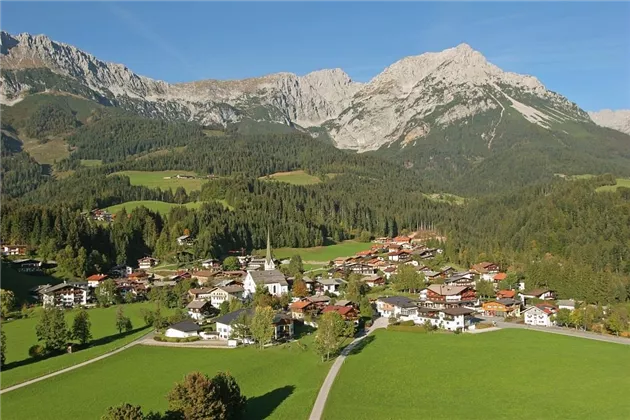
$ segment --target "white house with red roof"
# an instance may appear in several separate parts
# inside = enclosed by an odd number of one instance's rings
[[[94,288],[98,287],[101,283],[109,278],[108,275],[102,274],[95,274],[86,278],[87,283],[88,281],[88,286]]]
[[[527,308],[523,311],[524,319],[524,323],[528,325],[539,326],[543,326],[547,327],[555,325],[554,316],[558,311],[558,308],[556,306],[548,304],[536,304],[538,305],[531,306]]]

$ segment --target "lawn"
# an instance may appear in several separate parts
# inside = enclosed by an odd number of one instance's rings
[[[376,332],[373,340],[359,352],[348,357],[334,383],[324,413],[324,419],[462,419],[512,419],[516,418],[553,419],[615,419],[628,418],[630,403],[627,392],[630,387],[630,346],[595,341],[532,331],[512,329],[474,335],[434,334],[382,331]]]
[[[308,174],[302,170],[295,170],[297,171],[285,172],[280,172],[269,175],[270,176],[261,177],[258,179],[265,180],[276,181],[283,182],[295,185],[311,185],[316,184],[322,182],[318,177]]]
[[[303,261],[314,261],[327,262],[339,257],[354,256],[357,252],[371,249],[372,243],[364,243],[350,240],[331,245],[307,248],[273,248],[274,257],[281,259],[289,258],[297,253],[301,256]],[[258,250],[257,254],[264,254],[265,250]]]
[[[5,394],[1,396],[2,415],[13,420],[25,419],[100,418],[107,407],[125,402],[141,405],[144,411],[156,410],[163,411],[167,409],[166,395],[176,381],[180,381],[189,372],[200,371],[212,376],[220,371],[228,371],[235,377],[242,391],[248,398],[248,419],[307,419],[322,383],[331,363],[324,363],[310,350],[302,351],[294,345],[290,348],[282,347],[268,348],[262,351],[253,347],[233,349],[168,348],[164,347],[136,346],[121,353],[68,373]]]
[[[32,345],[37,344],[35,329],[39,319],[40,308],[35,309],[32,317],[2,323],[2,327],[7,337],[7,367],[2,373],[2,385],[6,387],[30,379],[44,375],[98,356],[123,345],[148,332],[145,327],[141,312],[142,308],[154,308],[154,304],[149,302],[124,305],[126,316],[130,317],[134,328],[132,333],[119,335],[115,327],[116,307],[88,309],[92,326],[91,330],[95,346],[84,350],[36,361],[29,357],[28,350]],[[66,314],[67,324],[71,326],[76,310],[69,310]]]
[[[139,185],[151,188],[160,188],[164,190],[171,188],[174,192],[179,186],[184,187],[187,192],[190,192],[196,190],[200,190],[202,185],[209,180],[204,178],[186,179],[173,178],[177,175],[183,175],[198,176],[194,172],[186,171],[120,171],[110,175],[117,175],[128,176],[132,185]],[[164,177],[171,177],[171,179],[164,179]]]
[[[616,180],[616,184],[614,185],[607,185],[601,186],[596,189],[597,192],[613,192],[617,190],[617,188],[622,187],[630,188],[630,179],[626,178],[617,178]]]

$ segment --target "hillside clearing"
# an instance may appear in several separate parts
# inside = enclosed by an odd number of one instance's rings
[[[311,185],[316,184],[322,182],[318,177],[308,174],[302,170],[295,170],[297,171],[285,172],[279,172],[263,177],[258,178],[267,181],[274,181],[283,182],[295,185]]]
[[[303,261],[326,263],[336,258],[341,257],[354,256],[357,252],[370,249],[373,244],[360,242],[350,240],[331,245],[307,248],[274,248],[273,253],[276,258],[281,259],[289,258],[296,254],[300,255]],[[264,255],[265,250],[259,250],[255,253]]]
[[[172,203],[157,201],[143,200],[145,201],[131,201],[115,205],[105,208],[109,213],[115,214],[120,212],[124,207],[128,213],[139,207],[143,206],[152,211],[166,215],[169,213],[172,208],[183,206],[190,209],[199,209],[205,202],[191,202],[183,204]],[[219,203],[222,204],[225,209],[233,210],[233,207],[228,204],[225,200],[215,200]]]
[[[187,171],[178,171],[172,170],[170,171],[122,171],[111,174],[111,176],[118,175],[129,177],[131,185],[145,186],[151,188],[158,188],[165,190],[170,188],[174,191],[181,186],[188,192],[196,190],[200,190],[202,185],[209,180],[205,178],[195,178],[191,179],[185,178],[176,178],[177,175],[193,176],[195,177],[199,176],[193,172]]]
[[[616,184],[614,185],[606,185],[596,188],[596,192],[614,192],[620,187],[630,188],[630,179],[626,178],[617,178],[616,180]]]
[[[478,335],[377,331],[372,342],[367,344],[360,352],[347,358],[332,388],[324,414],[324,419],[411,418],[450,419],[458,418],[477,419],[500,418],[620,418],[625,418],[630,410],[630,401],[627,397],[627,390],[630,386],[630,348],[626,346],[523,330],[503,330]],[[509,392],[509,404],[498,404],[495,396]],[[510,358],[509,363],[497,363],[497,354],[519,356]],[[377,389],[379,398],[365,398]]]

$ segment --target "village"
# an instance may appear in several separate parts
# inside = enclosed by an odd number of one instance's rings
[[[166,327],[159,339],[177,341],[213,340],[232,347],[253,342],[250,336],[238,336],[238,323],[247,316],[252,317],[254,309],[251,304],[256,294],[263,292],[276,300],[273,341],[278,342],[292,339],[298,326],[317,327],[317,321],[322,314],[333,311],[358,329],[370,327],[375,318],[384,317],[391,324],[413,325],[458,333],[469,332],[495,324],[496,320],[546,327],[557,326],[557,313],[562,310],[575,311],[575,300],[556,300],[552,289],[528,289],[523,281],[508,289],[502,288],[508,275],[494,262],[481,262],[462,272],[448,265],[437,267],[431,263],[443,250],[426,246],[426,240],[409,236],[374,239],[370,248],[353,256],[333,259],[326,268],[312,275],[308,272],[292,276],[281,270],[282,265],[290,262],[275,260],[268,235],[266,256],[241,255],[237,257],[239,269],[225,270],[220,260],[210,259],[200,261],[200,268],[182,269],[167,277],[152,272],[160,261],[150,256],[139,259],[137,268],[124,265],[115,266],[105,274],[90,275],[83,281],[41,285],[31,290],[32,297],[46,307],[94,307],[99,301],[98,296],[107,280],[114,288],[113,292],[123,302],[147,301],[152,290],[171,289],[186,279],[191,285],[184,303],[182,320]],[[27,259],[13,259],[12,264],[18,271],[32,273],[43,269],[44,262]],[[24,249],[18,246],[2,246],[3,256],[20,256]],[[358,283],[361,296],[349,297],[349,282]],[[179,246],[189,246],[193,240],[188,234],[177,238]],[[401,287],[402,276],[412,276],[411,284]]]

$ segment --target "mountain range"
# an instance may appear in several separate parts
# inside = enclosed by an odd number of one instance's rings
[[[2,32],[0,36],[2,75],[0,82],[0,102],[7,107],[30,95],[61,91],[152,118],[193,121],[206,126],[256,124],[293,128],[332,143],[338,148],[377,153],[403,162],[408,168],[417,165],[428,170],[427,178],[468,178],[471,172],[486,173],[497,167],[498,161],[517,170],[533,171],[532,165],[549,175],[553,172],[623,172],[630,168],[630,137],[620,132],[630,133],[630,113],[587,113],[565,97],[549,90],[535,77],[506,72],[486,60],[482,54],[465,44],[439,52],[403,58],[390,66],[367,83],[354,82],[342,69],[321,70],[300,76],[288,72],[241,80],[208,80],[172,84],[138,75],[123,65],[104,62],[74,47],[54,41],[45,36]],[[595,124],[619,130],[612,131]]]

